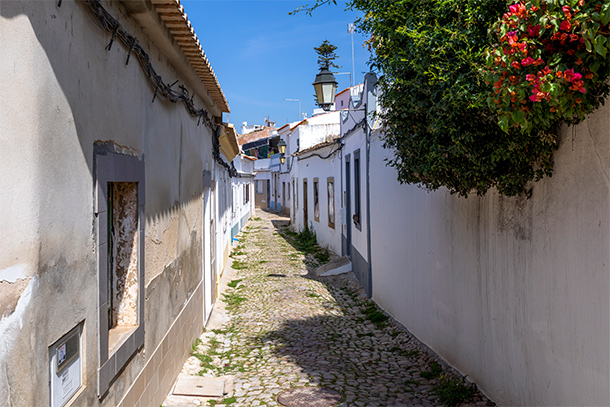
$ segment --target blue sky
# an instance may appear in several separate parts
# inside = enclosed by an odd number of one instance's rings
[[[351,36],[347,31],[347,25],[359,17],[360,13],[345,10],[343,5],[321,7],[311,17],[302,12],[292,16],[287,13],[313,0],[274,0],[270,1],[248,0],[181,0],[182,4],[196,32],[204,50],[217,76],[231,108],[229,119],[240,131],[243,120],[253,124],[264,124],[264,118],[270,116],[279,126],[299,119],[299,103],[287,101],[283,99],[301,99],[301,111],[311,116],[314,106],[312,84],[318,71],[316,54],[312,47],[319,46],[325,39],[337,46],[339,72],[352,72],[352,55]],[[369,52],[362,45],[367,38],[357,32],[354,36],[355,83],[359,83],[368,69]],[[350,75],[336,75],[340,90],[349,87]]]

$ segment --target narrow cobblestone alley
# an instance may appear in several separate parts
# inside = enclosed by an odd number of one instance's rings
[[[274,214],[257,210],[256,216],[239,236],[239,244],[234,248],[232,269],[225,281],[228,285],[215,309],[216,327],[208,328],[193,347],[193,353],[184,366],[182,374],[216,377],[228,376],[233,379],[233,386],[224,399],[183,398],[171,396],[164,402],[164,407],[204,405],[259,406],[280,406],[277,397],[283,390],[304,386],[318,386],[339,391],[344,398],[338,406],[443,406],[442,396],[446,405],[456,404],[451,395],[463,396],[474,390],[464,385],[462,379],[415,339],[385,316],[365,296],[351,273],[332,277],[317,277],[313,271],[325,260],[324,251],[317,256],[300,252],[295,235],[288,227],[288,219]],[[475,389],[472,396],[463,406],[495,405]]]

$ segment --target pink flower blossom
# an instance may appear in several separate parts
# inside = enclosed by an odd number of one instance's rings
[[[521,64],[524,66],[527,66],[533,63],[534,63],[534,59],[530,57],[528,57],[521,60]]]
[[[541,28],[541,25],[536,25],[534,26],[529,26],[527,30],[530,37],[535,37],[539,36],[539,32]]]
[[[571,67],[570,69],[566,69],[564,72],[564,76],[568,81],[572,81],[575,76],[574,70]]]

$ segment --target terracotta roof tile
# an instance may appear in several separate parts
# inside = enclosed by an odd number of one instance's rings
[[[238,136],[238,141],[240,146],[247,143],[261,139],[267,138],[271,137],[271,132],[276,129],[271,127],[266,127],[261,130],[256,131],[248,133]]]
[[[213,99],[218,105],[221,111],[229,113],[230,109],[227,101],[212,67],[205,54],[184,9],[179,0],[151,0],[151,1],[164,24],[168,29],[202,81],[208,89]]]

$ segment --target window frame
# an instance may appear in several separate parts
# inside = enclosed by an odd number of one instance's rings
[[[328,222],[328,226],[333,229],[335,229],[335,221],[336,217],[335,204],[335,188],[334,177],[327,177],[327,204]],[[332,192],[332,201],[331,198],[331,190]],[[332,214],[332,220],[331,217],[331,212]]]
[[[106,394],[111,384],[136,351],[144,345],[145,322],[144,318],[145,304],[145,247],[145,164],[138,157],[108,152],[104,154],[95,154],[96,195],[95,208],[97,236],[98,313],[98,322],[97,326],[98,338],[98,396],[101,397]],[[107,282],[109,271],[108,245],[109,240],[108,219],[110,211],[108,207],[108,188],[111,183],[133,182],[137,183],[138,207],[137,261],[138,267],[138,295],[137,306],[138,324],[109,355],[108,305],[110,301]]]
[[[362,218],[361,217],[361,173],[360,168],[361,164],[360,155],[360,149],[358,149],[353,152],[353,160],[354,182],[354,211],[353,218],[354,224],[359,231],[361,231]]]
[[[313,205],[314,221],[319,222],[320,220],[320,204],[319,183],[319,178],[315,177],[314,179],[313,177]],[[317,214],[316,211],[316,204],[317,206]]]

